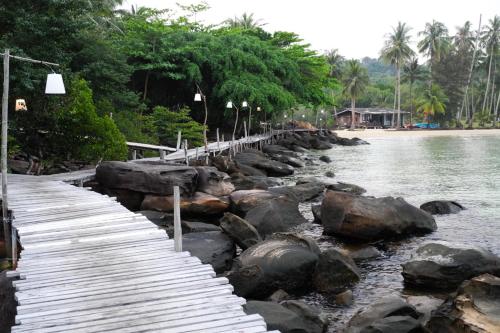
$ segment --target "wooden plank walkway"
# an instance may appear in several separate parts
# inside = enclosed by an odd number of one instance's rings
[[[206,333],[241,332],[267,332],[265,321],[258,315],[246,315],[243,310],[244,299],[233,295],[233,288],[225,277],[216,277],[212,267],[201,263],[199,259],[186,252],[175,252],[173,241],[169,239],[166,233],[141,215],[130,212],[112,198],[64,183],[60,180],[72,181],[70,176],[44,177],[9,175],[9,204],[14,213],[13,225],[17,231],[23,248],[16,271],[8,274],[20,276],[14,283],[18,302],[16,324],[12,329],[12,333],[31,332],[35,333],[62,332],[88,333],[93,332],[202,332]],[[84,178],[91,174],[91,170],[72,174]]]

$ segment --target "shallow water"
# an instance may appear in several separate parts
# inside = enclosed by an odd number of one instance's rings
[[[423,237],[415,237],[402,241],[386,243],[382,251],[383,257],[359,264],[362,275],[361,281],[352,288],[354,295],[354,304],[350,307],[337,307],[334,302],[323,295],[313,293],[303,296],[304,301],[321,307],[333,320],[328,332],[339,332],[356,311],[385,295],[396,293],[406,295],[415,293],[402,287],[401,264],[408,260],[416,248],[426,241],[443,240],[481,246],[500,255],[500,136],[471,136],[465,137],[444,137],[380,138],[368,140],[372,145],[349,147],[336,146],[331,150],[316,153],[329,155],[332,160],[331,165],[323,163],[298,170],[290,182],[301,176],[323,176],[327,170],[333,170],[336,175],[335,180],[358,184],[367,190],[366,195],[379,196],[399,196],[405,198],[409,203],[419,206],[425,202],[438,199],[455,200],[462,204],[467,209],[458,214],[441,216],[436,216],[438,231]],[[322,236],[322,227],[314,224],[306,224],[302,232],[315,238],[321,248],[338,247],[342,245],[334,237]],[[310,204],[301,204],[301,211],[311,221]]]

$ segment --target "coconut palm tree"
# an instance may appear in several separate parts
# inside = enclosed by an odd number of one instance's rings
[[[490,20],[489,25],[486,26],[483,36],[483,42],[485,46],[488,62],[488,73],[486,85],[485,95],[483,100],[483,104],[482,111],[487,110],[487,103],[489,94],[491,95],[491,100],[489,109],[491,112],[495,93],[494,90],[494,82],[491,86],[491,94],[489,92],[490,86],[490,79],[493,78],[493,82],[495,77],[496,67],[496,59],[500,52],[500,16],[496,15],[493,19]]]
[[[422,112],[427,121],[428,128],[430,124],[430,118],[435,116],[437,114],[443,114],[445,111],[445,103],[449,100],[438,85],[434,85],[429,89],[425,90],[424,94],[420,99],[418,103],[418,107],[417,111]]]
[[[389,34],[384,47],[381,51],[381,57],[384,62],[392,64],[396,67],[396,78],[397,100],[397,117],[396,128],[399,128],[401,123],[400,113],[401,95],[400,87],[401,79],[401,66],[414,55],[414,51],[409,47],[410,39],[409,32],[411,29],[404,23],[398,22],[398,25],[394,28],[393,26],[393,32]]]
[[[342,81],[344,87],[343,90],[344,95],[351,99],[351,130],[355,129],[355,103],[357,98],[363,93],[366,88],[368,84],[369,80],[368,74],[366,68],[362,66],[358,60],[352,59],[347,62],[343,72]]]
[[[253,13],[249,14],[245,12],[241,17],[236,17],[233,19],[228,19],[226,22],[229,26],[234,28],[238,28],[238,27],[246,30],[250,30],[255,29],[261,27],[265,25],[265,23],[262,23],[260,19],[255,19]]]
[[[450,48],[451,45],[450,38],[448,35],[448,29],[443,23],[439,22],[433,20],[432,23],[426,23],[424,31],[419,32],[419,36],[423,36],[423,38],[417,45],[419,52],[429,57],[429,69],[430,73],[429,88],[430,89],[432,85],[432,65],[439,61],[442,55],[446,53]]]
[[[326,60],[330,67],[330,69],[329,76],[332,77],[336,78],[340,78],[342,74],[342,65],[345,60],[345,58],[339,54],[338,49],[334,49],[327,51],[325,54]]]
[[[418,58],[414,57],[408,62],[404,65],[403,69],[403,73],[402,80],[405,82],[409,83],[409,87],[410,109],[410,124],[413,124],[413,110],[414,106],[413,95],[413,86],[415,82],[425,79],[425,72],[418,62]]]
[[[472,30],[472,25],[470,21],[466,21],[463,26],[457,26],[456,28],[457,32],[453,38],[453,44],[456,50],[460,52],[464,52],[468,53],[471,52],[474,47],[474,39]]]

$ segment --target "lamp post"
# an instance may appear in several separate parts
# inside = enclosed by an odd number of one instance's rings
[[[1,135],[1,162],[2,184],[2,219],[5,242],[8,256],[14,258],[15,254],[14,249],[15,244],[11,244],[10,234],[9,230],[10,218],[8,211],[8,188],[7,165],[7,160],[8,148],[7,144],[8,136],[8,109],[10,62],[11,58],[21,61],[53,66],[59,66],[59,64],[11,55],[9,49],[5,49],[3,54],[3,85],[2,108]],[[63,80],[61,74],[52,73],[48,74],[46,83],[45,94],[65,94],[65,90]]]
[[[195,94],[194,99],[195,102],[199,102],[203,101],[204,105],[205,115],[204,119],[203,134],[204,138],[205,152],[208,153],[207,129],[207,125],[208,111],[207,107],[206,98],[198,84],[196,84],[197,89],[197,93]]]
[[[250,137],[251,133],[251,116],[252,108],[248,103],[247,101],[243,101],[242,104],[242,108],[248,108],[249,110],[248,127],[248,134]]]

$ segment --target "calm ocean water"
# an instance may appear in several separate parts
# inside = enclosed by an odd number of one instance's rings
[[[297,172],[292,181],[301,176],[323,176],[327,170],[333,170],[336,175],[335,180],[357,184],[367,189],[366,195],[379,196],[399,196],[404,198],[410,203],[417,206],[427,201],[439,199],[456,200],[467,209],[456,215],[436,216],[438,227],[437,231],[424,237],[415,237],[407,240],[387,243],[382,250],[383,257],[361,264],[362,280],[353,289],[355,301],[353,306],[345,308],[335,306],[333,301],[320,294],[312,293],[302,298],[309,303],[319,306],[331,317],[333,322],[328,332],[339,332],[352,315],[358,310],[385,295],[396,293],[404,295],[415,294],[409,290],[405,290],[402,283],[401,264],[408,260],[417,247],[426,241],[443,240],[481,246],[500,255],[500,136],[471,136],[465,137],[397,138],[380,138],[368,140],[372,145],[352,147],[337,146],[326,152],[317,153],[329,155],[333,161],[330,165],[323,164],[306,168]],[[308,224],[302,232],[316,239],[321,248],[338,247],[343,246],[334,237],[322,236],[322,226]],[[303,204],[301,208],[305,216],[311,221],[310,204]]]

